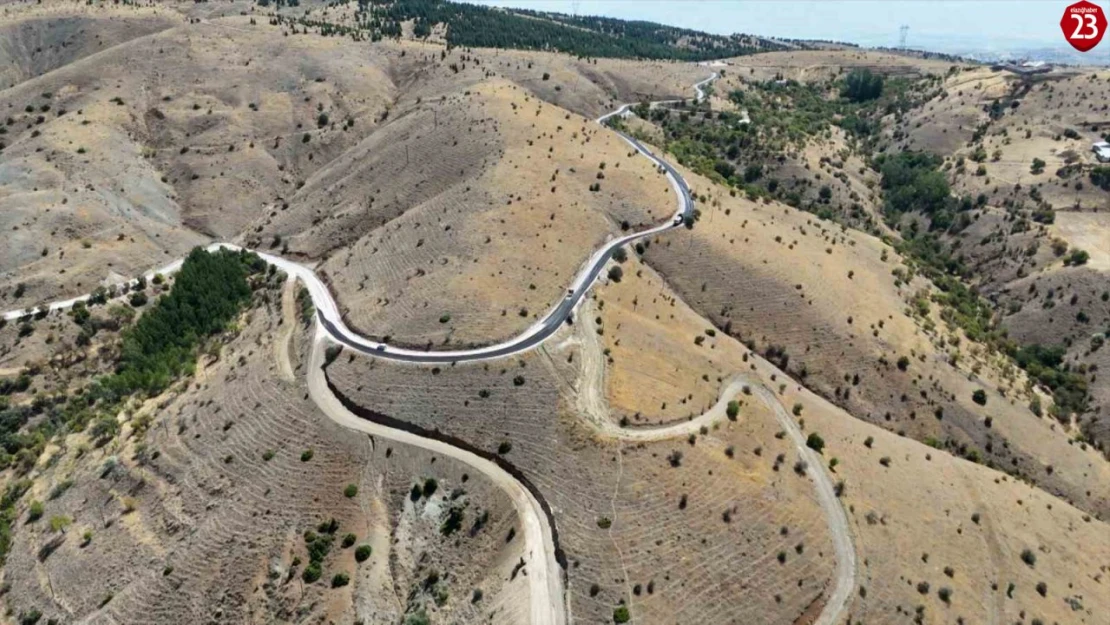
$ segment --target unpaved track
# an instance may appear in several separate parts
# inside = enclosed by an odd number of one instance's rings
[[[321,325],[317,323],[307,376],[309,394],[314,403],[332,420],[344,427],[423,449],[462,462],[485,475],[508,495],[520,519],[523,535],[524,555],[531,600],[531,624],[536,625],[565,625],[567,621],[563,573],[556,559],[553,533],[541,506],[534,496],[512,476],[496,464],[477,455],[443,442],[385,426],[357,417],[345,408],[328,387],[324,370],[325,348],[330,338]]]
[[[848,520],[821,456],[806,446],[806,439],[798,425],[775,394],[758,379],[741,372],[725,383],[715,404],[703,413],[691,419],[667,425],[641,428],[624,428],[612,420],[606,397],[603,347],[596,333],[580,324],[572,340],[577,343],[580,362],[579,373],[575,386],[576,409],[596,430],[602,437],[624,442],[638,443],[686,437],[727,419],[727,404],[746,390],[770,408],[808,466],[806,472],[814,483],[818,501],[826,517],[837,563],[833,588],[815,625],[832,625],[838,622],[852,595],[857,573],[856,553]],[[584,317],[592,317],[592,302],[583,304]]]
[[[823,457],[805,445],[806,439],[798,425],[785,408],[777,396],[760,382],[739,376],[740,383],[748,382],[753,393],[766,405],[770,407],[794,444],[798,453],[808,464],[806,471],[815,485],[819,504],[825,513],[836,556],[837,565],[833,589],[815,625],[833,625],[838,622],[852,595],[857,571],[856,554],[846,514],[835,492],[834,485],[825,467]]]

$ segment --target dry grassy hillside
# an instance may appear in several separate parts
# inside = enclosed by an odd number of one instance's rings
[[[88,56],[102,52],[127,41],[180,25],[183,18],[171,11],[161,11],[150,7],[124,12],[92,7],[84,11],[74,11],[73,7],[60,4],[46,6],[6,3],[0,10],[3,23],[0,27],[0,37],[4,42],[0,54],[0,88],[6,89],[26,80],[39,76]]]
[[[1019,480],[864,422],[804,388],[773,365],[723,334],[703,331],[704,321],[651,272],[631,258],[626,264],[626,279],[600,287],[596,301],[610,358],[604,372],[610,383],[607,397],[614,409],[630,410],[637,402],[621,390],[631,386],[646,388],[674,379],[672,364],[679,364],[694,398],[705,402],[710,395],[704,387],[713,388],[740,372],[776,391],[783,406],[791,406],[802,429],[824,440],[822,455],[841,492],[840,498],[849,513],[860,565],[855,598],[848,611],[848,622],[893,622],[954,623],[1056,622],[1097,623],[1106,608],[1105,582],[1110,548],[1106,523]],[[747,443],[736,447],[737,458],[768,453],[760,447],[769,432],[753,432]],[[760,406],[742,396],[741,423]],[[693,380],[688,374],[707,375],[708,381]],[[651,411],[651,396],[638,404]],[[669,354],[667,359],[651,358],[661,350]]]
[[[80,293],[112,275],[130,276],[173,259],[209,236],[234,239],[268,207],[281,201],[308,172],[344,151],[354,137],[340,126],[350,116],[369,126],[385,104],[389,88],[380,69],[365,63],[366,54],[337,41],[314,37],[277,38],[267,25],[252,26],[244,19],[232,24],[193,23],[135,38],[0,92],[0,105],[10,109],[0,164],[4,179],[5,229],[15,233],[0,262],[9,307],[34,303],[64,293]],[[22,297],[14,298],[10,290],[18,281],[28,285]],[[319,114],[325,111],[338,121],[321,129]],[[312,147],[300,142],[307,132],[316,137]]]
[[[1110,572],[1110,528],[1103,522],[1029,484],[862,422],[792,382],[781,396],[784,404],[801,406],[805,430],[819,434],[826,444],[822,453],[843,489],[842,501],[850,513],[861,568],[858,582],[861,587],[849,612],[851,622],[900,622],[912,619],[924,623],[1098,623],[1107,609],[1106,577]],[[769,384],[779,370],[761,361],[756,370]]]
[[[1108,428],[1103,403],[1108,394],[1105,382],[1097,377],[1097,352],[1107,321],[1102,295],[1106,291],[1105,220],[1098,211],[1105,208],[1105,192],[1095,184],[1089,173],[1098,165],[1089,145],[1101,139],[1106,106],[1102,102],[1110,74],[1100,70],[1058,69],[1024,78],[1005,71],[982,68],[947,77],[942,94],[890,129],[898,147],[929,150],[947,157],[944,168],[957,194],[979,198],[967,229],[946,237],[955,246],[954,251],[972,270],[976,287],[996,304],[1003,326],[1020,345],[1063,346],[1068,353],[1065,365],[1085,378],[1091,392],[1090,411],[1068,427],[1081,426],[1082,438],[1103,449]]]
[[[1096,162],[1090,148],[1093,142],[1102,140],[1106,115],[1105,97],[1110,93],[1110,71],[1058,69],[1051,72],[1024,77],[984,67],[947,76],[942,94],[906,117],[904,121],[890,128],[897,146],[937,153],[953,162],[951,172],[956,192],[973,196],[985,192],[995,206],[1007,201],[1020,202],[1030,208],[1044,204],[1061,211],[1075,208],[1106,209],[1105,193],[1086,180],[1086,171]],[[1043,171],[1033,171],[1034,158],[1044,162]]]
[[[1110,488],[1105,480],[1110,467],[1097,451],[1070,444],[1073,432],[1046,418],[1037,418],[1027,407],[1033,398],[1020,371],[966,339],[961,331],[942,320],[938,307],[929,301],[927,283],[912,276],[893,251],[875,239],[831,224],[776,203],[758,204],[733,198],[692,173],[686,176],[708,200],[701,204],[702,218],[692,232],[654,242],[644,256],[691,306],[723,332],[735,336],[790,371],[796,378],[857,417],[1027,478],[1083,509],[1102,516],[1110,511]],[[989,397],[983,407],[971,396],[980,389]]]
[[[235,240],[321,261],[359,329],[416,344],[488,342],[526,325],[559,298],[573,273],[598,243],[618,231],[669,218],[676,199],[662,176],[591,119],[623,99],[680,95],[708,73],[688,64],[572,59],[564,55],[490,50],[469,51],[416,42],[359,42],[284,29],[259,15],[209,14],[194,7],[182,16],[163,6],[158,13],[163,30],[137,36],[96,54],[82,56],[0,93],[11,112],[0,157],[0,177],[7,181],[0,205],[9,207],[0,225],[16,234],[0,256],[0,296],[5,308],[23,307],[127,277],[160,265],[209,239]],[[99,22],[149,19],[146,10],[27,9],[25,19],[46,24],[92,21],[81,30],[94,40]],[[41,37],[63,36],[65,29],[39,29]],[[585,119],[543,98],[588,115]],[[457,319],[454,324],[439,324],[445,314]],[[426,274],[419,289],[408,281]]]
[[[941,74],[948,71],[952,63],[939,60],[929,60],[907,56],[861,50],[847,49],[843,50],[799,50],[768,52],[725,60],[730,69],[727,73],[744,79],[755,80],[771,80],[777,77],[805,82],[824,82],[854,68],[864,68],[886,75],[920,74],[924,73]],[[733,84],[726,81],[725,85]]]
[[[458,463],[404,446],[350,434],[315,410],[300,383],[281,381],[271,346],[283,328],[277,307],[252,310],[239,335],[220,347],[218,360],[205,360],[195,379],[121,417],[123,433],[105,447],[94,446],[86,434],[69,435],[27,476],[34,482],[21,504],[14,544],[3,573],[10,614],[40,613],[61,623],[86,618],[92,622],[167,623],[185,620],[394,622],[423,609],[436,622],[519,622],[527,607],[525,582],[515,572],[519,543],[504,538],[519,529],[508,498]],[[317,526],[334,518],[338,522],[317,583],[304,583],[302,573],[310,563],[305,532],[327,535]],[[449,536],[442,528],[450,508],[462,509],[466,524]],[[439,488],[414,499],[409,490],[433,477]],[[30,519],[27,511],[32,499],[45,503],[42,519]],[[370,557],[360,563],[354,554],[360,544],[372,547]],[[333,587],[334,574],[348,573],[348,585]]]
[[[399,344],[470,344],[502,339],[526,328],[558,301],[582,264],[608,237],[670,219],[678,200],[667,179],[617,135],[585,119],[543,102],[507,82],[490,81],[444,103],[440,133],[423,134],[405,145],[412,154],[416,190],[430,185],[430,192],[392,203],[407,206],[404,213],[337,252],[322,266],[352,325],[371,336],[389,336]],[[357,227],[353,216],[302,235],[304,239],[334,242]],[[398,190],[397,177],[389,178],[389,166],[378,167],[372,157],[359,162],[373,170],[367,178]]]
[[[645,622],[711,622],[792,623],[821,606],[826,583],[835,564],[826,529],[809,482],[789,469],[796,459],[789,442],[775,438],[775,421],[768,410],[757,404],[746,410],[743,421],[719,423],[686,439],[625,445],[602,435],[575,407],[580,363],[592,356],[566,329],[538,353],[508,360],[431,369],[390,364],[342,354],[328,373],[341,392],[363,406],[455,436],[499,454],[526,474],[554,509],[560,542],[567,555],[571,611],[579,622],[608,622],[619,603],[628,604],[634,617]],[[764,445],[760,456],[749,452],[757,440]]]

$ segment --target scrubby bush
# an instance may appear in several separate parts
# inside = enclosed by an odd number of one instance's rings
[[[42,502],[34,499],[29,506],[27,522],[31,523],[41,519],[44,514],[44,507]]]
[[[1026,548],[1021,552],[1020,556],[1022,561],[1030,567],[1034,567],[1037,559],[1035,554],[1031,549]]]
[[[355,556],[356,562],[360,563],[366,561],[372,554],[372,546],[364,544],[357,547],[355,551]]]
[[[819,453],[822,453],[825,443],[822,437],[817,432],[812,432],[807,436],[806,445]]]
[[[987,402],[987,396],[984,390],[978,389],[972,393],[972,398],[974,402],[980,405],[985,405]]]
[[[733,421],[737,419],[739,412],[739,403],[734,400],[728,402],[726,409],[726,414],[728,418]]]

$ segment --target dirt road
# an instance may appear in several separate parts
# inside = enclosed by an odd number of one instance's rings
[[[307,380],[310,397],[320,410],[339,425],[347,428],[427,450],[462,462],[482,473],[510,497],[523,529],[524,556],[531,599],[531,625],[565,625],[567,620],[563,574],[555,556],[555,548],[552,530],[538,501],[511,475],[489,460],[442,442],[361,419],[348,411],[328,388],[323,367],[329,335],[317,324],[307,375]]]

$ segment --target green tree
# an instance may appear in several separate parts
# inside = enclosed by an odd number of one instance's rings
[[[882,76],[872,73],[868,68],[854,70],[847,76],[841,89],[841,96],[855,102],[862,102],[879,98],[883,93],[884,80]]]
[[[806,442],[807,447],[811,448],[821,454],[825,445],[825,442],[819,434],[815,432],[811,432],[808,436]]]

